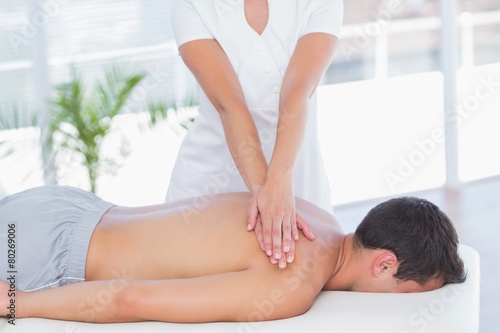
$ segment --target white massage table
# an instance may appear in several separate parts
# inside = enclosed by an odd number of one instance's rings
[[[39,319],[16,319],[15,326],[8,324],[6,319],[0,318],[0,333],[20,332],[25,333],[149,333],[181,332],[192,333],[196,332],[211,333],[256,333],[261,332],[310,333],[364,333],[479,333],[479,315],[480,281],[479,254],[469,246],[461,245],[460,250],[469,274],[468,280],[464,284],[448,285],[438,290],[423,293],[405,294],[385,294],[325,291],[319,295],[312,308],[304,315],[290,319],[266,322],[240,323],[177,324],[154,322],[119,324],[91,324]]]

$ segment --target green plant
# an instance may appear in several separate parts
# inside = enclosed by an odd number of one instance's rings
[[[0,130],[7,130],[21,128],[21,127],[36,126],[38,123],[38,116],[34,113],[27,112],[22,107],[13,103],[7,106],[6,107],[4,103],[0,108]]]
[[[107,159],[101,155],[102,140],[112,131],[112,121],[122,110],[132,95],[133,91],[145,77],[143,73],[127,75],[117,65],[105,69],[103,79],[99,81],[89,90],[85,84],[82,77],[75,69],[71,69],[71,79],[67,82],[55,87],[55,96],[50,104],[50,133],[51,143],[56,151],[67,150],[80,156],[88,174],[91,192],[96,192],[96,182],[100,173],[111,172],[117,167],[114,159]],[[158,106],[156,110],[150,110],[151,114],[155,116],[166,117],[166,110],[164,114],[157,112],[166,108]],[[127,151],[122,148],[122,155],[128,155]]]
[[[31,127],[48,128],[48,140],[39,143],[47,149],[43,159],[47,182],[57,181],[57,164],[66,157],[82,163],[87,172],[91,191],[96,192],[98,175],[106,173],[113,173],[120,165],[116,156],[104,156],[102,150],[103,141],[114,129],[112,125],[113,119],[125,110],[126,105],[132,113],[129,103],[134,91],[147,75],[143,73],[127,74],[120,68],[112,65],[104,70],[103,77],[91,86],[87,85],[82,76],[75,68],[71,69],[69,81],[55,86],[52,99],[48,105],[48,114],[43,120],[34,113],[12,106],[8,107],[0,106],[0,131],[25,127]],[[155,126],[159,120],[166,119],[171,112],[177,113],[177,104],[159,101],[148,102],[147,109],[149,116],[149,127]],[[4,157],[20,150],[11,142],[3,142],[0,137],[0,157]],[[128,155],[126,136],[122,134],[120,152],[122,159]],[[187,130],[194,118],[179,117],[179,124]],[[182,106],[190,107],[196,105],[196,101],[191,97],[184,101]]]
[[[174,103],[167,105],[161,102],[150,102],[148,105],[148,110],[150,117],[150,125],[152,126],[156,125],[158,119],[167,119],[169,111],[173,111],[174,113],[178,114],[178,106]],[[180,126],[187,130],[191,126],[195,119],[194,117],[186,117],[178,120]],[[183,102],[182,107],[187,107],[187,108],[195,106],[199,103],[192,97],[187,97]]]

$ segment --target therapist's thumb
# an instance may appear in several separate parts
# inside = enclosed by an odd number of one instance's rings
[[[252,201],[249,206],[248,213],[248,219],[247,230],[249,231],[254,230],[254,229],[256,225],[259,212],[257,205],[255,201]]]
[[[315,238],[314,234],[313,234],[311,229],[309,223],[298,214],[296,214],[297,220],[297,228],[302,231],[306,238],[310,240],[314,240]]]

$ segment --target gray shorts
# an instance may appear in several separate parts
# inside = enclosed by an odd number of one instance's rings
[[[17,289],[25,291],[32,291],[57,287],[62,285],[84,281],[87,254],[92,234],[97,224],[106,211],[115,205],[102,200],[89,192],[66,186],[43,186],[5,197],[0,202],[0,280],[10,283],[14,281]]]

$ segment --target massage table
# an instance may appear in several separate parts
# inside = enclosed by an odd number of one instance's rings
[[[114,324],[92,324],[32,318],[16,319],[15,326],[8,323],[6,319],[0,317],[0,333],[20,332],[25,333],[150,333],[180,332],[191,333],[197,332],[208,333],[249,333],[270,332],[301,333],[305,332],[318,333],[363,333],[475,333],[479,332],[480,269],[478,253],[471,247],[460,244],[460,252],[468,272],[468,279],[464,284],[447,285],[440,289],[429,292],[405,294],[390,294],[325,291],[318,296],[311,309],[303,315],[288,319],[264,322],[240,323],[229,323],[225,322],[194,324],[180,324],[153,322]]]

